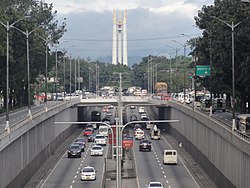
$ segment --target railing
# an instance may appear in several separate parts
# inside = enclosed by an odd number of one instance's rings
[[[59,101],[53,105],[47,107],[49,108],[45,109],[47,108],[44,108],[32,113],[32,119],[30,116],[26,116],[26,117],[20,120],[12,125],[10,125],[10,131],[4,130],[4,131],[0,133],[0,140],[7,136],[16,130],[20,128],[31,121],[45,113],[46,113],[62,106],[66,105],[68,107],[75,104],[79,103],[79,99],[73,99],[70,101]]]

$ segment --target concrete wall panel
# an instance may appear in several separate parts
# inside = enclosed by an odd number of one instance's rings
[[[182,142],[184,147],[207,172],[211,178],[215,181],[218,187],[250,187],[249,178],[244,177],[249,177],[250,169],[250,148],[249,143],[243,140],[236,134],[232,134],[230,128],[226,127],[207,115],[175,103],[170,103],[171,109],[169,113],[169,108],[165,108],[166,119],[179,119],[181,123],[177,124],[172,123],[170,126],[169,133],[173,135],[179,142]]]
[[[12,134],[9,138],[10,142],[0,152],[0,168],[4,169],[4,173],[0,173],[0,187],[13,188],[22,188],[37,170],[63,141],[70,135],[72,131],[77,126],[73,126],[70,124],[54,124],[55,121],[77,121],[77,108],[67,108],[67,109],[59,111],[57,115],[49,116],[46,114],[38,120],[35,120],[26,125],[26,130],[28,126],[33,127],[21,135],[17,131]],[[26,131],[22,126],[20,131]],[[41,121],[42,118],[45,121]],[[38,124],[34,124],[38,122]]]

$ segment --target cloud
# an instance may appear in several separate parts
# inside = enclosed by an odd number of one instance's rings
[[[208,5],[213,3],[213,0],[125,0],[47,0],[48,3],[54,3],[54,10],[58,10],[58,18],[67,18],[67,27],[68,31],[62,40],[69,40],[71,44],[67,43],[67,45],[74,45],[75,47],[70,49],[78,56],[96,58],[100,56],[111,55],[112,49],[112,13],[113,9],[127,9],[128,54],[130,56],[135,55],[146,56],[150,54],[155,55],[160,55],[165,48],[166,50],[166,43],[175,47],[179,47],[181,46],[171,41],[176,40],[184,44],[188,38],[180,35],[181,32],[190,35],[201,33],[195,28],[191,26],[194,24],[194,17],[204,4]]]

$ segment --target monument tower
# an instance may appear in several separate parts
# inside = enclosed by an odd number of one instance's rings
[[[115,65],[119,64],[128,65],[127,56],[127,32],[126,23],[127,19],[126,10],[124,10],[123,15],[123,19],[122,17],[122,13],[119,9],[118,12],[115,10],[113,10],[113,33],[112,60],[112,64],[116,64]]]

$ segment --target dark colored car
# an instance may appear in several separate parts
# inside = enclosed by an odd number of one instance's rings
[[[151,141],[147,140],[141,140],[139,144],[139,151],[146,150],[151,151]]]
[[[86,138],[78,138],[74,141],[77,142],[81,142],[84,146],[85,148],[86,146]]]
[[[84,143],[80,142],[74,142],[74,144],[76,144],[80,146],[81,150],[81,152],[84,152],[85,148],[85,147]]]
[[[88,135],[87,140],[88,138],[88,142],[94,142],[95,140],[95,136],[97,135],[93,133],[90,135]]]
[[[80,146],[77,144],[74,144],[70,145],[67,151],[68,155],[68,158],[74,157],[78,157],[81,158],[81,154],[82,152]]]
[[[85,136],[91,135],[93,133],[93,129],[92,129],[86,128],[88,129],[84,129],[83,134]]]

